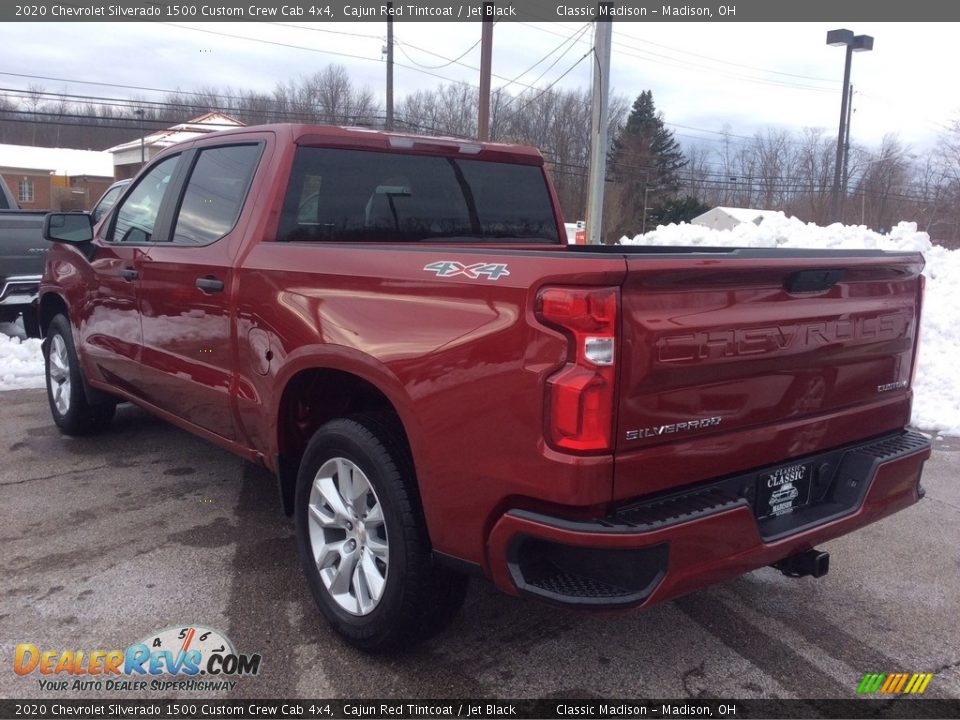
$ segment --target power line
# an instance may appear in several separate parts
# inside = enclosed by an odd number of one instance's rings
[[[529,101],[525,103],[514,111],[515,115],[519,113],[531,104],[548,92],[559,82],[585,59],[593,53],[593,48],[592,48],[586,52],[563,73]]]
[[[591,23],[585,23],[578,31],[574,31],[571,35],[567,37],[558,45],[532,65],[504,85],[499,88],[501,92],[511,85],[518,82],[520,78],[525,75],[539,65],[569,42],[572,40],[570,47],[535,80],[533,84],[535,85],[543,76],[547,72],[560,61],[580,38],[589,27]]]
[[[191,104],[178,101],[160,101],[114,98],[49,92],[33,93],[16,89],[0,88],[0,92],[7,92],[5,96],[29,101],[45,95],[51,102],[66,98],[84,100],[88,105],[93,104],[102,107],[131,110],[143,108],[152,109],[172,109],[177,110],[188,109],[206,112],[215,109],[237,113],[260,114],[264,113],[280,117],[297,118],[313,118],[315,113],[293,110],[284,107],[284,103],[280,101],[270,101],[279,107],[265,110],[260,108],[234,105],[218,105],[213,108],[208,104]],[[345,104],[338,109],[346,114],[358,110],[369,111],[368,107]],[[324,110],[321,114],[331,114],[331,111]],[[172,122],[184,122],[182,119]]]
[[[478,70],[478,68],[460,63],[460,60],[468,54],[479,45],[483,38],[479,39],[457,57],[453,59],[449,59],[444,63],[440,65],[432,66],[423,65],[412,58],[404,49],[403,45],[416,49],[434,56],[443,58],[443,56],[433,52],[416,46],[412,44],[403,42],[396,40],[395,43],[400,49],[402,53],[409,61],[422,68],[429,69],[441,69],[449,66],[453,64],[459,64],[474,70]]]
[[[710,65],[703,64],[692,61],[661,54],[619,41],[614,41],[613,45],[634,52],[627,52],[623,49],[614,51],[619,54],[692,72],[707,72],[725,77],[772,86],[776,86],[810,91],[836,93],[836,89],[819,87],[805,84],[761,78],[723,70]],[[561,33],[528,23],[520,23],[538,31],[562,37]],[[756,68],[761,71],[775,73],[779,72]]]
[[[166,22],[160,22],[159,24],[184,30],[204,33],[212,35],[288,48],[305,51],[376,62],[380,63],[380,60],[354,54],[309,47],[262,38],[256,38],[200,28]]]
[[[90,81],[48,76],[8,72],[0,71],[0,75],[35,80],[45,80],[55,82],[59,82],[106,87],[110,87],[128,90],[137,90],[151,92],[160,92],[172,94],[179,94],[207,97],[207,93],[192,91],[175,90],[143,86],[127,85],[97,81]],[[243,99],[243,96],[218,95],[217,97],[229,99]],[[31,92],[29,90],[21,92]]]
[[[838,81],[834,78],[826,78],[792,73],[739,63],[710,56],[705,55],[640,38],[618,31],[614,31],[614,35],[619,35],[641,43],[648,44],[682,54],[690,55],[699,58],[715,62],[751,70],[801,79],[832,83],[837,85]]]
[[[383,35],[378,35],[335,30],[324,28],[304,26],[293,23],[267,22],[265,24],[286,28],[294,28],[302,30],[352,37],[371,39],[375,39],[379,41],[383,41]]]

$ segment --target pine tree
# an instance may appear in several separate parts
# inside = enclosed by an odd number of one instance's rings
[[[711,207],[694,196],[688,195],[683,197],[670,198],[648,212],[647,229],[661,225],[676,224],[688,222],[711,209]]]
[[[661,114],[657,112],[651,91],[647,90],[638,95],[626,122],[612,142],[608,160],[608,175],[617,185],[607,209],[608,226],[612,236],[638,234],[645,225],[650,229],[650,220],[665,203],[676,196],[682,185],[678,172],[688,163],[672,132],[666,128]],[[644,224],[644,208],[648,219]]]

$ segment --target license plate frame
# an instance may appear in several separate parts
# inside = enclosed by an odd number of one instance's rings
[[[758,474],[756,482],[756,496],[755,515],[759,521],[782,517],[808,505],[810,501],[813,470],[813,463],[788,463],[764,471]]]

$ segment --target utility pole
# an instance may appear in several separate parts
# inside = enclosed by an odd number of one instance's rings
[[[595,23],[592,104],[591,149],[588,178],[588,192],[586,212],[586,244],[602,244],[603,201],[607,154],[608,102],[612,27],[610,21],[597,19]],[[598,18],[609,17],[604,11],[612,8],[612,3],[604,2],[598,4]]]
[[[489,129],[490,95],[491,89],[492,43],[493,21],[493,2],[484,2],[483,11],[481,49],[478,131],[478,140],[485,141],[490,140]]]
[[[394,122],[393,71],[394,67],[393,52],[394,47],[393,32],[393,2],[387,2],[388,14],[387,18],[386,73],[386,110],[385,129],[389,131],[393,130]]]
[[[134,110],[134,114],[138,116],[139,120],[140,142],[140,156],[141,168],[145,165],[145,139],[143,125],[143,120],[145,111],[141,108],[138,109]]]

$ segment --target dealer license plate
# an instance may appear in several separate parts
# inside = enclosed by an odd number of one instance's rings
[[[791,513],[796,509],[809,503],[812,472],[812,463],[781,466],[760,474],[757,483],[757,495],[756,516],[760,519],[782,516]]]

